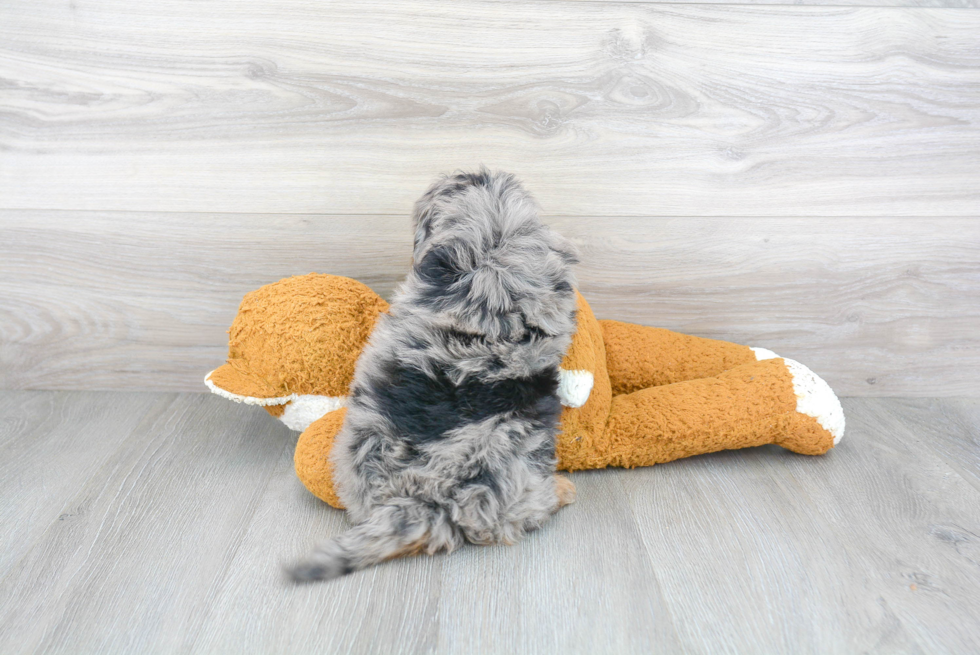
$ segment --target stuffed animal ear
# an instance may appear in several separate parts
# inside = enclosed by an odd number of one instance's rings
[[[258,406],[272,406],[285,404],[291,400],[292,395],[279,396],[275,387],[262,377],[251,372],[238,360],[225,364],[207,374],[204,379],[205,383],[212,392],[233,401]]]

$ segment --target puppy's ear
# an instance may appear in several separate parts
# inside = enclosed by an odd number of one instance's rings
[[[569,321],[573,320],[576,304],[574,288],[576,281],[571,267],[579,262],[577,248],[566,238],[544,226],[541,237],[545,244],[544,251],[522,259],[523,266],[518,268],[521,279],[532,284],[533,292],[525,291],[516,295],[516,304],[528,327],[540,330],[551,335],[558,335],[569,330]]]
[[[436,216],[435,199],[434,194],[430,191],[417,201],[413,213],[414,238],[413,253],[413,257],[416,262],[420,261],[424,249],[424,245],[429,239],[432,233],[433,223]]]
[[[574,266],[580,262],[580,254],[578,248],[569,240],[560,234],[550,229],[547,229],[549,246],[554,252],[562,258],[567,265]]]
[[[458,283],[464,272],[458,261],[452,244],[441,244],[428,250],[422,260],[416,260],[414,270],[419,279],[427,288],[431,288],[429,295],[435,299],[446,295],[450,287]]]

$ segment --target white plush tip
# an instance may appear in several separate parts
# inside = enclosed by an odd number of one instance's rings
[[[844,434],[845,422],[843,410],[839,400],[827,383],[805,366],[794,360],[782,358],[792,376],[794,391],[797,398],[797,411],[817,419],[818,423],[832,435],[834,445],[838,444]]]
[[[777,354],[770,350],[764,348],[753,347],[749,348],[753,351],[756,357],[757,361],[779,358]]]
[[[282,397],[264,398],[252,397],[236,394],[219,387],[212,382],[209,377],[215,372],[213,370],[205,376],[204,382],[211,392],[229,400],[240,403],[259,406],[272,406],[285,404],[296,398],[296,394],[291,394]]]
[[[587,402],[594,384],[594,377],[591,372],[583,370],[571,370],[559,369],[559,378],[558,396],[562,405],[572,408],[577,408],[582,406]]]
[[[299,432],[306,430],[312,423],[328,413],[344,407],[347,401],[347,396],[297,395],[286,407],[280,419],[289,429]]]

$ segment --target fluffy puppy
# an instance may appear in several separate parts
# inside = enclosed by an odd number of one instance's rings
[[[573,246],[539,222],[535,202],[512,175],[484,170],[445,177],[432,186],[414,206],[414,265],[358,360],[344,424],[332,452],[335,486],[355,526],[288,569],[296,581],[334,578],[400,555],[451,551],[465,542],[477,544],[512,543],[543,524],[554,512],[574,499],[574,488],[568,479],[555,476],[555,438],[561,408],[557,395],[559,366],[575,328],[575,303],[571,265],[577,262]]]

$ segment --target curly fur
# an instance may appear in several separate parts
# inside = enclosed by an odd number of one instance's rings
[[[485,171],[460,173],[438,180],[417,203],[414,212],[414,265],[391,304],[390,313],[380,320],[358,362],[346,417],[332,452],[335,486],[356,527],[316,549],[308,558],[288,569],[295,580],[329,579],[405,554],[450,551],[463,544],[513,543],[575,497],[570,481],[555,475],[555,437],[561,408],[557,396],[558,368],[575,328],[575,303],[571,266],[577,261],[572,245],[540,223],[534,201],[512,175]]]

